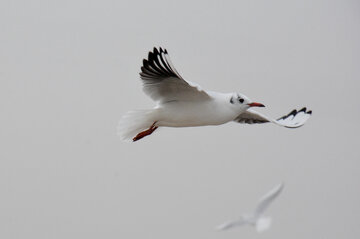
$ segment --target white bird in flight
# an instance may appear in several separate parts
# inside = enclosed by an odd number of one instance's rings
[[[222,93],[203,90],[196,84],[184,80],[176,70],[170,60],[167,50],[160,47],[159,50],[155,48],[148,54],[148,58],[143,60],[143,66],[141,67],[140,78],[142,79],[144,92],[154,100],[157,104],[153,109],[143,110],[131,111],[124,115],[120,121],[118,127],[118,133],[121,138],[125,140],[131,139],[135,141],[151,134],[159,127],[187,127],[213,125],[220,125],[232,121],[249,124],[265,123],[269,122],[289,128],[296,128],[302,126],[310,117],[312,111],[307,111],[305,107],[300,110],[293,110],[288,114],[276,120],[268,117],[253,110],[252,107],[265,107],[260,103],[254,102],[244,95],[239,93]]]
[[[283,182],[275,187],[261,198],[259,201],[257,206],[253,213],[249,214],[245,214],[240,217],[239,219],[226,222],[220,225],[215,229],[220,230],[225,230],[236,227],[247,225],[255,226],[255,227],[258,232],[262,232],[270,228],[272,219],[263,215],[265,210],[267,209],[272,202],[281,192],[284,186]]]

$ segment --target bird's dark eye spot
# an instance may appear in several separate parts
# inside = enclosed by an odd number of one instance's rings
[[[234,104],[233,97],[231,97],[230,102],[232,104]]]
[[[243,98],[239,98],[239,102],[242,103],[244,102],[244,99]]]

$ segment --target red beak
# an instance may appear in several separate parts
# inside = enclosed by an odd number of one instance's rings
[[[247,104],[251,107],[264,107],[266,106],[260,103],[254,102]]]

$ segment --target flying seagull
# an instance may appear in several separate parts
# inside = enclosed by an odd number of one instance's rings
[[[226,222],[220,225],[215,229],[220,230],[225,230],[236,227],[247,225],[255,226],[258,232],[262,232],[268,229],[271,225],[271,217],[269,217],[263,216],[264,212],[269,206],[272,202],[281,192],[284,186],[283,182],[275,187],[260,199],[256,208],[252,214],[246,214],[242,215],[239,219]]]
[[[148,54],[148,58],[143,60],[143,64],[141,68],[140,77],[142,80],[144,92],[158,104],[153,109],[132,111],[125,114],[118,125],[118,135],[125,140],[131,139],[136,141],[151,134],[159,127],[187,127],[213,125],[220,125],[232,121],[240,123],[251,124],[265,123],[270,122],[288,128],[296,128],[302,126],[310,117],[312,111],[307,111],[305,107],[300,110],[293,110],[288,114],[276,120],[254,111],[252,107],[265,107],[263,104],[254,102],[244,95],[239,93],[222,93],[204,90],[198,85],[189,81],[185,81],[176,70],[170,60],[167,50],[160,47],[159,49],[155,48]]]

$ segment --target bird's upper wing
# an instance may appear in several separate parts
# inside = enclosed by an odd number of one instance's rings
[[[240,219],[232,221],[228,221],[216,227],[217,230],[225,230],[235,227],[241,226],[246,224],[248,222],[242,218],[240,218]]]
[[[154,48],[153,52],[149,52],[148,59],[144,59],[140,74],[143,84],[143,91],[155,101],[161,103],[172,101],[181,101],[204,100],[210,99],[210,96],[198,86],[190,82],[185,81],[176,70],[172,64],[166,49],[158,48],[160,49]]]
[[[282,190],[284,186],[283,183],[281,183],[275,187],[261,198],[259,201],[254,213],[255,215],[255,217],[260,217],[268,207],[275,198],[279,195]]]
[[[249,109],[243,113],[242,113],[237,117],[236,117],[234,121],[241,123],[254,124],[271,122],[284,127],[291,128],[296,128],[301,126],[305,124],[305,123],[310,117],[312,113],[312,110],[306,111],[306,107],[305,107],[298,111],[296,110],[295,109],[288,114],[284,116],[283,116],[276,120],[270,118],[255,111],[251,109]]]

